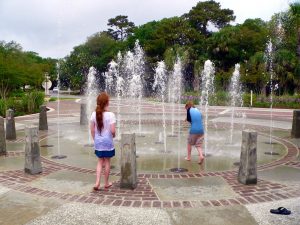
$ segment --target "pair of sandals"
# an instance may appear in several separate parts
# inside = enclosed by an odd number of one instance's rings
[[[105,189],[107,189],[111,187],[112,185],[112,183],[107,184],[109,185],[104,186]],[[98,187],[94,186],[93,189],[95,191],[100,191],[100,187]]]
[[[270,213],[277,214],[286,215],[290,215],[291,213],[292,212],[284,207],[280,207],[277,209],[270,209]]]

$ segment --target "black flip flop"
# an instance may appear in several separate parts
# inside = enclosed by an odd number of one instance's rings
[[[288,215],[291,214],[291,211],[283,207],[279,207],[278,209],[271,209],[270,212],[274,214]]]

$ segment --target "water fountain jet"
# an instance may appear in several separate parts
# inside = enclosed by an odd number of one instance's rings
[[[274,55],[273,44],[271,40],[268,41],[265,54],[267,70],[269,71],[270,78],[269,82],[270,88],[270,135],[269,142],[266,143],[271,145],[271,151],[268,151],[264,153],[267,155],[279,155],[279,153],[273,151],[273,147],[274,143],[272,142],[273,124],[273,89],[274,91],[273,82],[273,78],[274,74],[273,65]]]
[[[155,142],[164,144],[164,152],[167,152],[167,145],[166,141],[167,137],[166,132],[166,127],[165,108],[165,96],[167,79],[166,74],[166,67],[164,62],[162,60],[160,63],[159,61],[155,70],[155,80],[153,86],[153,90],[156,90],[162,104],[162,126],[163,132],[160,132],[159,135],[159,142]]]
[[[201,75],[202,79],[201,86],[202,86],[201,90],[200,105],[202,108],[202,113],[203,111],[205,116],[204,125],[205,132],[204,145],[204,156],[207,156],[207,139],[209,135],[208,134],[208,116],[209,102],[209,98],[214,95],[214,85],[215,69],[213,64],[210,60],[206,60],[204,66],[204,70],[203,70]]]
[[[57,72],[58,70],[57,77],[57,89],[58,87],[57,94],[57,155],[54,155],[50,158],[55,159],[62,159],[68,157],[65,155],[61,155],[60,146],[60,87],[60,75],[59,70],[60,68],[58,62],[57,65]]]

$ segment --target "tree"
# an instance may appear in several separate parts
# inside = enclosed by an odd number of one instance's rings
[[[108,29],[108,33],[116,40],[120,40],[122,41],[126,39],[130,34],[132,34],[135,27],[134,23],[129,21],[127,16],[121,15],[119,15],[114,18],[109,19],[108,22],[108,26],[113,27]]]
[[[185,14],[184,16],[191,24],[195,29],[203,34],[203,35],[208,36],[210,35],[210,32],[208,31],[208,27],[210,23],[216,27],[217,28],[222,28],[229,24],[230,21],[234,21],[235,20],[235,16],[233,15],[233,11],[229,9],[221,9],[220,3],[218,3],[212,0],[209,1],[201,2],[196,3],[198,4],[190,10],[189,13]]]
[[[68,87],[70,86],[73,89],[79,89],[83,92],[86,80],[89,70],[91,66],[95,67],[99,73],[103,72],[107,70],[107,65],[115,56],[120,49],[119,42],[115,41],[112,37],[105,32],[99,32],[90,36],[84,44],[74,47],[70,55],[64,58],[64,60],[60,62],[60,80],[62,85]],[[99,74],[99,79],[100,83],[104,80]]]
[[[261,52],[257,52],[252,56],[251,56],[249,60],[244,63],[241,69],[241,75],[242,73],[241,79],[244,84],[246,89],[255,91],[253,92],[258,94],[262,93],[265,93],[265,87],[269,78],[266,74],[265,67],[264,51]]]
[[[290,12],[291,18],[293,21],[296,27],[297,37],[297,54],[300,61],[300,2],[296,2],[291,4],[290,5]]]
[[[281,35],[280,41],[274,41],[276,50],[274,63],[275,65],[275,73],[280,83],[281,92],[293,93],[296,88],[300,89],[300,5],[299,1],[291,4],[288,11],[275,15],[272,19],[272,21],[278,21],[279,25],[273,29],[274,31],[279,30]],[[275,36],[274,40],[276,40],[276,35],[272,35]]]
[[[37,53],[31,52],[23,52],[20,45],[12,41],[8,43],[0,42],[0,95],[3,99],[7,97],[12,90],[29,85],[37,89],[41,88],[42,81],[43,81],[45,72],[50,72],[50,68],[48,68],[47,63],[45,63],[44,59],[40,57]]]
[[[69,87],[73,89],[79,89],[83,86],[85,81],[85,77],[88,73],[90,65],[91,66],[92,66],[91,53],[89,53],[88,48],[84,45],[80,45],[75,47],[74,46],[73,50],[70,55],[66,57],[62,60],[59,62],[60,68],[60,79],[61,85],[65,87]]]
[[[235,65],[234,64],[243,62],[247,60],[257,52],[264,51],[267,38],[267,27],[265,22],[260,19],[247,19],[243,24],[234,26],[228,26],[213,34],[209,39],[209,49],[211,53],[211,58],[218,61],[216,64],[226,71]]]

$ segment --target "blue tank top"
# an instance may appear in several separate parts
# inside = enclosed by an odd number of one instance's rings
[[[190,108],[188,112],[190,114],[191,122],[190,134],[204,134],[202,118],[202,113],[196,108]]]

